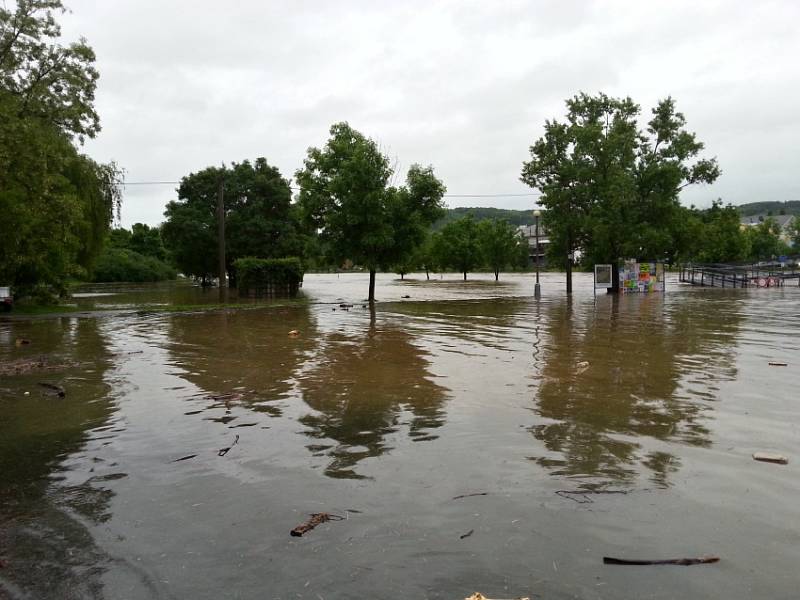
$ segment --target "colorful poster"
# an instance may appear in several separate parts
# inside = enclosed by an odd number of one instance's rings
[[[646,262],[640,263],[633,261],[625,261],[619,270],[622,293],[644,293],[663,292],[665,288],[665,271],[663,263]]]

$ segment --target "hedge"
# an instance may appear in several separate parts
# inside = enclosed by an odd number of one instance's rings
[[[294,257],[275,259],[266,259],[251,257],[247,257],[235,260],[233,266],[234,266],[239,295],[295,295],[302,284],[304,272],[300,259]]]

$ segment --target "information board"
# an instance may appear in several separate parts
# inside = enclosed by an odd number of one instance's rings
[[[594,268],[594,285],[595,289],[607,289],[613,287],[612,274],[612,264],[597,264]]]
[[[644,293],[665,292],[665,271],[663,263],[647,262],[625,261],[621,266],[619,270],[620,288],[622,293]]]

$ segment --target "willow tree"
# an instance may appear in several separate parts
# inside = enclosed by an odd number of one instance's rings
[[[684,114],[676,111],[673,99],[668,98],[658,103],[644,129],[639,125],[640,107],[629,98],[618,99],[602,94],[592,96],[582,93],[566,102],[568,112],[564,121],[546,121],[544,135],[530,147],[531,160],[523,163],[521,181],[543,192],[540,202],[544,208],[544,224],[550,235],[552,259],[556,262],[564,261],[568,271],[567,292],[571,292],[571,260],[567,258],[580,248],[588,261],[616,263],[622,257],[673,259],[683,250],[686,210],[679,202],[680,192],[689,185],[714,182],[721,172],[715,159],[699,158],[705,146],[687,129]]]
[[[119,212],[121,171],[114,164],[102,165],[79,153],[79,147],[86,138],[94,137],[100,130],[99,119],[93,104],[98,73],[94,67],[95,54],[83,40],[65,46],[60,43],[60,28],[55,17],[65,10],[59,0],[19,0],[10,8],[0,7],[0,216],[0,281],[13,284],[18,292],[42,284],[61,292],[68,277],[87,277],[115,215]]]
[[[443,214],[442,201],[446,186],[434,175],[432,167],[411,166],[404,185],[396,188],[389,185],[393,173],[388,157],[381,153],[375,142],[343,122],[330,127],[330,138],[323,148],[310,147],[302,169],[297,171],[296,179],[300,187],[299,206],[309,226],[319,233],[333,260],[340,261],[348,260],[367,269],[370,274],[368,300],[374,303],[375,277],[378,269],[391,267],[407,259],[424,240],[427,228]]]

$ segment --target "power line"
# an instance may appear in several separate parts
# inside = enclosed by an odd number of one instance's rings
[[[444,197],[455,198],[480,198],[525,197],[540,196],[543,194],[536,192],[530,192],[528,193],[500,193],[478,194],[444,194]],[[122,187],[129,186],[164,185],[176,185],[180,183],[179,181],[138,181],[134,182],[124,182]],[[299,188],[289,186],[293,191],[299,191]]]

